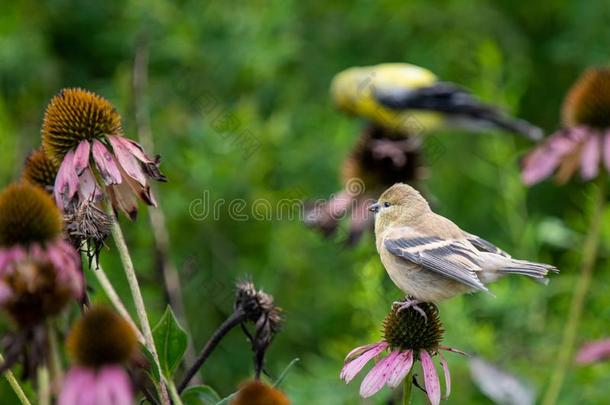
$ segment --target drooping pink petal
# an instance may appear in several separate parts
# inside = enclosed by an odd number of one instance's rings
[[[97,377],[96,397],[99,405],[105,404],[120,405],[131,405],[133,402],[133,393],[130,384],[128,374],[119,366],[106,366],[99,371]]]
[[[153,195],[149,186],[145,180],[145,186],[143,186],[125,173],[122,168],[120,168],[123,178],[128,185],[131,190],[132,190],[133,194],[137,196],[148,205],[156,207],[157,203]]]
[[[135,220],[137,216],[137,202],[136,197],[129,185],[125,182],[117,185],[109,186],[108,189],[109,195],[113,206],[115,210],[119,210],[125,213],[131,220]]]
[[[91,149],[89,141],[83,139],[79,144],[76,149],[74,159],[74,168],[77,175],[79,175],[87,168],[89,164],[90,150]]]
[[[420,350],[419,354],[422,367],[424,375],[424,379],[426,391],[429,399],[432,405],[438,405],[440,402],[441,392],[439,379],[431,357],[429,353],[425,350]]]
[[[396,388],[403,380],[412,368],[413,364],[413,350],[407,350],[409,351],[402,352],[397,356],[393,370],[391,374],[388,379],[387,384],[391,388]]]
[[[74,169],[74,151],[70,150],[64,157],[57,174],[54,185],[54,194],[56,202],[59,207],[65,208],[77,191],[78,187],[78,177]]]
[[[132,155],[139,160],[144,163],[153,163],[154,161],[149,157],[145,153],[142,147],[137,143],[127,138],[120,136],[114,135],[116,136],[110,136],[108,137],[113,147],[120,145],[120,147],[125,149],[128,153]]]
[[[368,373],[362,382],[360,389],[360,396],[363,398],[367,398],[378,392],[387,382],[393,370],[390,366],[394,365],[395,358],[399,355],[399,351],[392,351],[390,354],[378,362]]]
[[[471,357],[471,354],[465,352],[458,349],[453,348],[446,346],[441,345],[440,344],[439,349],[462,355],[463,356],[467,357]]]
[[[96,380],[95,371],[81,367],[72,367],[66,375],[58,401],[58,405],[96,405]]]
[[[147,182],[146,176],[142,168],[142,165],[120,139],[124,138],[117,136],[110,136],[109,139],[113,148],[113,151],[120,165],[125,172],[143,186],[146,186]]]
[[[587,343],[581,347],[576,356],[576,362],[580,364],[588,364],[610,359],[610,337],[605,339],[599,340]]]
[[[582,152],[581,165],[581,177],[585,180],[589,180],[597,176],[599,169],[599,164],[601,156],[601,146],[600,142],[601,138],[596,134],[590,134],[584,145]]]
[[[537,148],[523,159],[522,179],[523,183],[527,185],[532,185],[541,181],[550,176],[559,164],[559,156],[547,147],[545,144]]]
[[[96,201],[102,196],[102,192],[90,168],[85,168],[79,177],[79,196],[82,201]]]
[[[0,305],[4,305],[5,304],[14,297],[14,293],[12,288],[3,281],[0,281]]]
[[[604,163],[606,170],[610,172],[610,130],[608,130],[603,136],[603,147],[602,151]]]
[[[355,348],[351,351],[349,352],[344,361],[346,363],[361,355],[363,353],[379,345],[381,343],[371,343],[373,344],[369,344]]]
[[[444,375],[446,389],[445,398],[446,399],[448,398],[451,392],[451,377],[449,368],[447,363],[446,360],[443,355],[439,352],[439,356],[442,367],[443,367]]]
[[[93,143],[92,151],[93,157],[100,174],[106,185],[120,184],[122,179],[116,162],[113,156],[110,152],[97,138]]]
[[[340,374],[340,378],[344,380],[348,384],[362,369],[371,359],[375,357],[384,350],[388,347],[388,343],[382,342],[373,347],[369,350],[363,353],[358,357],[351,361],[345,364]]]

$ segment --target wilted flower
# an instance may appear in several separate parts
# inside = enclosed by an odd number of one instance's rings
[[[589,364],[610,359],[610,338],[606,338],[596,341],[588,342],[581,347],[576,356],[576,362],[580,364]]]
[[[138,345],[136,335],[131,325],[116,313],[106,307],[93,307],[86,311],[82,318],[75,323],[67,339],[67,348],[75,365],[67,373],[59,399],[59,405],[76,405],[80,404],[103,405],[132,405],[134,397],[130,379],[124,366],[136,353]]]
[[[610,68],[593,68],[586,71],[573,86],[566,97],[563,108],[563,127],[524,158],[522,176],[524,183],[529,185],[534,184],[548,177],[557,169],[556,178],[559,183],[566,183],[579,168],[581,177],[585,180],[590,180],[597,176],[601,163],[610,172]]]
[[[66,211],[84,201],[99,201],[105,188],[115,209],[122,211],[132,219],[137,215],[137,197],[147,204],[157,206],[148,183],[148,177],[165,182],[165,178],[159,171],[159,157],[152,159],[146,155],[140,145],[133,141],[124,137],[120,116],[109,101],[89,91],[75,88],[63,90],[51,100],[45,113],[42,131],[42,140],[45,153],[59,168],[54,187],[54,194],[58,205]]]
[[[404,309],[394,306],[384,321],[384,337],[382,341],[356,348],[347,355],[340,376],[347,384],[358,374],[369,361],[383,354],[387,354],[377,362],[365,377],[360,387],[360,394],[363,398],[367,398],[375,394],[386,385],[391,388],[397,388],[410,372],[415,362],[419,360],[422,366],[426,391],[430,402],[434,405],[440,402],[441,392],[439,379],[433,362],[432,357],[438,355],[444,371],[447,398],[450,393],[451,382],[448,365],[439,350],[446,350],[464,354],[458,350],[439,345],[444,331],[439,316],[437,307],[431,303],[424,303],[418,305],[426,313],[426,319],[412,307]]]
[[[50,193],[53,193],[53,187],[58,168],[56,164],[47,157],[43,150],[40,148],[35,150],[27,157],[22,176],[23,180],[24,180],[41,187]]]
[[[81,299],[84,291],[83,278],[80,268],[80,257],[72,247],[62,239],[62,225],[60,212],[48,194],[38,187],[24,182],[9,186],[0,195],[0,304],[20,326],[28,326],[41,322],[45,317],[57,314],[71,298]]]
[[[290,401],[283,392],[264,383],[258,380],[254,380],[244,384],[240,389],[235,399],[230,402],[231,405],[289,405]]]
[[[242,322],[242,329],[249,339],[251,343],[254,356],[255,377],[258,378],[264,366],[264,356],[275,335],[279,330],[282,322],[281,309],[275,306],[271,295],[267,294],[261,290],[257,291],[253,283],[249,280],[245,280],[237,283],[237,292],[235,306],[236,310],[241,310],[245,315],[245,320],[254,323],[254,332],[252,334]]]

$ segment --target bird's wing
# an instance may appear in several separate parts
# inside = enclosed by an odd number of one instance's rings
[[[476,290],[488,291],[475,272],[482,270],[478,262],[477,251],[466,240],[448,239],[422,235],[409,228],[403,228],[396,238],[391,236],[384,240],[384,245],[387,250],[394,255],[421,266],[427,270],[434,272],[462,283]]]
[[[496,246],[490,242],[476,235],[464,232],[464,235],[469,242],[478,250],[484,252],[492,253],[508,258],[512,258],[509,254]]]
[[[378,103],[394,110],[428,110],[440,112],[459,119],[466,119],[486,126],[490,125],[505,131],[521,134],[533,140],[539,140],[542,136],[542,130],[524,121],[507,116],[500,110],[493,106],[483,103],[466,90],[454,84],[445,82],[438,82],[427,86],[416,88],[395,87],[383,86],[374,89],[374,96]]]

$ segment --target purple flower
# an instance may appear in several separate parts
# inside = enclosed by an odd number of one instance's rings
[[[80,89],[65,89],[52,99],[46,111],[43,126],[43,148],[48,157],[59,166],[53,189],[57,204],[66,212],[71,212],[83,202],[99,201],[106,192],[114,208],[123,211],[129,218],[134,219],[137,213],[137,198],[149,205],[156,206],[156,201],[150,190],[148,179],[152,178],[159,181],[166,181],[158,168],[160,161],[158,156],[153,159],[146,154],[138,143],[124,137],[119,114],[107,100],[93,93]]]
[[[129,376],[121,366],[107,365],[98,370],[82,367],[74,367],[69,370],[66,376],[58,401],[59,405],[132,405],[134,398]]]
[[[446,389],[445,399],[449,396],[451,388],[451,379],[448,365],[439,350],[445,350],[465,354],[458,350],[439,345],[443,331],[438,314],[438,308],[433,304],[425,303],[419,305],[426,314],[427,320],[413,308],[401,309],[394,306],[384,321],[384,339],[379,342],[358,347],[352,350],[346,357],[344,366],[339,377],[348,384],[371,360],[376,359],[376,363],[363,379],[360,388],[360,396],[364,398],[370,397],[386,386],[393,389],[399,386],[408,375],[414,366],[415,362],[420,361],[423,372],[425,389],[430,402],[434,405],[439,404],[441,397],[441,390],[439,378],[432,357],[438,355],[443,369]]]
[[[578,352],[576,356],[576,362],[580,364],[589,364],[610,359],[610,338],[606,338],[600,340],[589,342],[583,345]]]
[[[537,183],[547,178],[556,171],[556,179],[561,184],[567,182],[578,170],[582,179],[587,181],[594,178],[599,174],[600,166],[610,172],[610,68],[588,69],[572,87],[565,98],[562,114],[563,128],[549,137],[540,145],[527,155],[523,161],[522,179],[525,184],[530,185]]]

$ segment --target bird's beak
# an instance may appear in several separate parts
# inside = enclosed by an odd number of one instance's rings
[[[380,207],[379,203],[376,203],[369,206],[368,210],[374,213],[378,213],[380,208]]]

